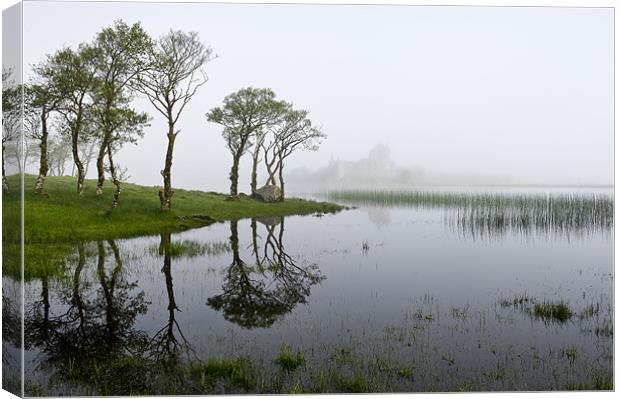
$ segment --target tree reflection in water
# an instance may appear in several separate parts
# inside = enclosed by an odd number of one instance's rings
[[[86,251],[91,249],[80,243],[77,248],[78,255],[75,268],[69,279],[69,286],[62,287],[60,301],[67,306],[65,312],[58,315],[50,315],[50,295],[48,277],[42,277],[41,299],[30,304],[26,311],[25,326],[25,349],[38,348],[42,354],[38,367],[49,372],[52,380],[61,381],[94,383],[99,373],[106,365],[128,356],[141,353],[148,343],[148,337],[144,332],[133,329],[137,315],[145,313],[148,305],[144,298],[144,292],[133,293],[138,283],[125,281],[120,253],[114,241],[108,239],[107,243],[114,260],[112,269],[107,271],[106,264],[107,252],[104,243],[100,241],[96,243],[97,260],[96,265],[96,280],[90,283],[83,275],[86,264]]]
[[[221,311],[226,319],[244,328],[268,327],[281,317],[290,312],[300,303],[306,303],[311,291],[311,287],[324,279],[315,263],[303,267],[284,250],[284,217],[266,219],[252,219],[251,223],[253,252],[255,265],[248,265],[241,258],[239,250],[238,221],[230,221],[230,241],[233,259],[226,272],[226,279],[222,287],[222,293],[208,299],[207,304],[216,310]],[[266,225],[266,234],[262,254],[260,253],[257,221]],[[276,235],[276,229],[279,225],[279,230]]]
[[[172,273],[171,233],[160,234],[159,256],[163,256],[164,260],[163,266],[161,270],[164,275],[168,302],[167,310],[168,314],[167,323],[158,331],[154,335],[151,339],[149,345],[149,357],[157,361],[167,365],[173,366],[179,363],[183,354],[187,354],[195,357],[194,351],[182,331],[176,319],[176,312],[180,311],[176,303],[174,292]]]

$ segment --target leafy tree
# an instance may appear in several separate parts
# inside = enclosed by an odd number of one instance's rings
[[[94,64],[95,49],[91,46],[82,43],[76,51],[69,48],[63,48],[47,58],[44,62],[37,66],[35,70],[39,78],[46,82],[46,92],[50,101],[57,101],[55,109],[62,117],[66,128],[65,132],[71,137],[71,146],[73,159],[77,172],[77,191],[79,195],[83,193],[85,175],[84,166],[80,158],[79,144],[88,134],[92,123],[90,119],[91,93],[96,83]]]
[[[146,122],[147,116],[134,111],[130,106],[132,98],[131,86],[135,79],[149,67],[149,56],[154,43],[138,22],[130,26],[120,20],[115,22],[113,26],[105,28],[97,34],[94,44],[94,61],[96,80],[96,85],[93,89],[93,113],[99,132],[99,149],[97,157],[98,180],[97,185],[97,195],[102,194],[105,177],[105,157],[112,164],[113,146],[118,146],[125,142],[132,142],[136,140],[136,136],[128,137],[132,133],[141,132]],[[120,195],[120,185],[113,175],[112,179],[116,187],[116,194]],[[116,206],[117,200],[112,203],[112,209]],[[110,169],[114,171],[114,166],[110,163]]]
[[[112,127],[112,133],[107,139],[108,142],[104,149],[105,151],[104,156],[107,157],[108,163],[107,169],[110,173],[111,180],[115,187],[113,199],[107,214],[111,214],[118,204],[122,188],[122,178],[120,175],[118,166],[114,161],[114,156],[120,149],[126,143],[136,144],[138,139],[144,136],[144,128],[148,126],[148,115],[144,113],[140,113],[128,107],[119,107],[114,110],[114,116],[108,121],[114,121],[108,126]]]
[[[258,89],[247,87],[227,96],[222,107],[216,107],[206,114],[208,121],[219,124],[224,127],[222,134],[227,146],[233,157],[233,162],[230,173],[231,187],[230,185],[230,196],[236,196],[238,192],[239,165],[241,158],[253,145],[252,139],[265,128],[277,122],[286,109],[286,103],[275,100],[275,93],[270,89]],[[253,187],[257,184],[253,182]]]
[[[42,194],[45,179],[48,174],[50,168],[48,143],[50,134],[49,131],[49,119],[52,112],[56,110],[62,100],[54,90],[53,86],[49,85],[48,82],[40,82],[27,86],[25,90],[26,100],[25,109],[27,109],[25,120],[29,121],[26,125],[26,131],[28,138],[39,141],[39,173],[35,183],[34,192],[38,194]]]
[[[69,135],[62,134],[50,137],[48,144],[49,153],[48,154],[49,159],[50,175],[63,176],[65,173],[65,168],[67,163],[71,158],[71,141]],[[81,159],[84,159],[85,171],[85,175],[87,174],[88,164],[87,160],[81,156]],[[83,154],[81,150],[79,154]]]
[[[161,210],[166,211],[171,209],[172,188],[171,173],[175,140],[180,131],[175,126],[182,112],[199,88],[207,82],[207,77],[202,68],[206,63],[212,59],[212,50],[202,44],[196,32],[186,32],[172,30],[158,40],[155,51],[152,55],[151,67],[138,76],[136,86],[139,91],[145,94],[156,110],[166,118],[168,125],[167,137],[168,142],[164,167],[161,173],[164,183],[164,189],[159,191]]]
[[[22,117],[21,107],[22,99],[22,89],[21,85],[16,85],[12,78],[12,69],[3,67],[2,74],[2,182],[3,192],[8,193],[10,192],[7,179],[6,180],[5,162],[6,150],[8,145],[15,145],[19,147],[19,141],[22,125],[21,121]],[[21,170],[21,163],[19,153],[21,148],[16,148],[16,157],[17,163]]]

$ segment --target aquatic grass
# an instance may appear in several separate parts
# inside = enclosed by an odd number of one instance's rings
[[[512,307],[518,309],[524,310],[530,307],[534,303],[535,299],[527,294],[519,295],[510,298],[502,298],[499,302],[501,307]]]
[[[274,360],[276,364],[280,365],[280,368],[286,371],[290,371],[294,370],[299,367],[305,363],[305,358],[301,352],[293,352],[291,348],[287,345],[282,345],[279,353]]]
[[[600,305],[601,304],[597,303],[595,304],[591,304],[580,312],[579,317],[582,320],[590,318],[599,315],[600,311]]]
[[[223,381],[227,386],[232,387],[237,386],[246,389],[250,389],[256,384],[252,376],[252,365],[248,359],[241,357],[231,359],[210,357],[206,362],[192,364],[191,369],[191,374],[199,378],[201,385],[205,387],[212,387],[216,385],[218,381]]]
[[[419,191],[359,190],[338,190],[320,194],[329,200],[348,204],[385,207],[403,207],[421,209],[444,209],[446,221],[462,231],[466,231],[491,234],[512,230],[528,232],[533,230],[550,232],[581,231],[609,231],[613,226],[613,196],[604,194],[531,194],[485,193],[478,192],[462,193],[431,191]]]
[[[571,346],[563,350],[563,355],[572,363],[574,363],[577,357],[578,357],[579,351],[576,347]]]
[[[341,377],[338,382],[339,391],[347,393],[362,393],[371,392],[369,383],[365,377],[361,375],[357,374],[349,377]]]
[[[149,248],[149,252],[153,255],[158,255],[165,253],[174,258],[193,258],[206,255],[211,256],[219,256],[225,254],[230,253],[231,249],[229,244],[225,242],[210,242],[202,243],[192,240],[181,240],[166,244],[163,248],[159,245],[154,245]]]
[[[546,321],[555,321],[563,323],[569,320],[574,314],[567,303],[561,301],[559,302],[547,302],[537,303],[534,305],[533,314],[538,318],[540,318]]]
[[[614,389],[613,374],[605,370],[597,369],[592,372],[592,377],[589,381],[576,384],[571,384],[566,388],[569,390],[576,390],[599,391],[610,391]]]

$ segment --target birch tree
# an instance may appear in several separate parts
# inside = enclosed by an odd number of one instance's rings
[[[15,84],[12,78],[12,69],[2,67],[2,74],[2,182],[3,192],[9,193],[10,191],[6,175],[5,165],[6,161],[7,147],[14,144],[19,144],[19,140],[21,128],[21,88]],[[18,166],[20,166],[19,154],[16,154]]]
[[[64,48],[49,56],[46,61],[38,66],[35,71],[40,78],[46,81],[56,98],[60,100],[56,105],[55,109],[63,119],[63,124],[67,127],[66,131],[71,138],[71,146],[73,161],[77,170],[77,194],[83,194],[85,176],[83,163],[80,158],[79,143],[84,140],[91,122],[88,117],[91,106],[91,94],[96,82],[94,64],[94,50],[92,46],[81,44],[76,51],[69,48]]]
[[[249,87],[240,90],[226,97],[223,106],[214,108],[206,114],[208,121],[219,124],[224,127],[222,135],[233,158],[233,161],[229,177],[231,182],[230,195],[234,197],[238,195],[239,164],[242,157],[252,146],[255,135],[263,129],[277,122],[286,109],[286,103],[276,100],[274,92],[270,89],[257,89]],[[254,181],[253,186],[257,185]]]
[[[284,200],[285,193],[284,172],[285,160],[296,151],[301,150],[305,150],[316,151],[321,143],[327,136],[321,132],[321,129],[313,126],[311,120],[307,117],[309,112],[305,110],[296,110],[288,109],[284,116],[280,119],[280,123],[274,127],[273,131],[272,156],[271,164],[275,161],[282,198]],[[275,180],[273,176],[274,171],[269,171],[271,179]]]
[[[26,130],[29,132],[29,138],[38,141],[39,152],[39,170],[33,191],[38,194],[42,194],[45,179],[50,169],[49,158],[49,121],[52,114],[58,107],[62,100],[55,91],[54,87],[45,81],[42,81],[31,85],[27,88],[26,93],[28,114],[28,118],[31,122],[28,124],[31,128]]]
[[[149,67],[149,57],[153,44],[151,39],[138,22],[130,26],[120,20],[115,22],[113,26],[105,28],[97,34],[94,44],[95,52],[94,60],[97,83],[93,91],[93,111],[99,130],[99,150],[97,156],[97,168],[98,172],[97,195],[102,195],[105,178],[105,162],[106,156],[110,161],[114,139],[119,137],[116,130],[135,120],[136,112],[129,107],[132,97],[131,86],[135,79]],[[130,118],[122,121],[123,117]],[[119,187],[116,191],[120,193]]]
[[[166,118],[168,128],[166,135],[168,141],[164,166],[160,173],[163,178],[163,190],[159,190],[160,205],[161,211],[169,211],[172,206],[171,200],[173,195],[171,173],[175,140],[180,132],[176,127],[181,114],[198,89],[206,83],[208,79],[203,69],[204,65],[213,58],[212,49],[204,45],[196,32],[171,31],[159,39],[149,68],[138,76],[136,86],[139,91],[145,94],[156,110]]]

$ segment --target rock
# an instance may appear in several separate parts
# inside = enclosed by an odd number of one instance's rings
[[[273,216],[271,217],[262,217],[256,218],[256,221],[264,225],[269,227],[273,227],[278,225],[282,222],[283,218],[282,216]]]
[[[253,193],[256,198],[265,202],[275,202],[281,200],[281,191],[279,187],[274,185],[266,185],[259,188]]]

